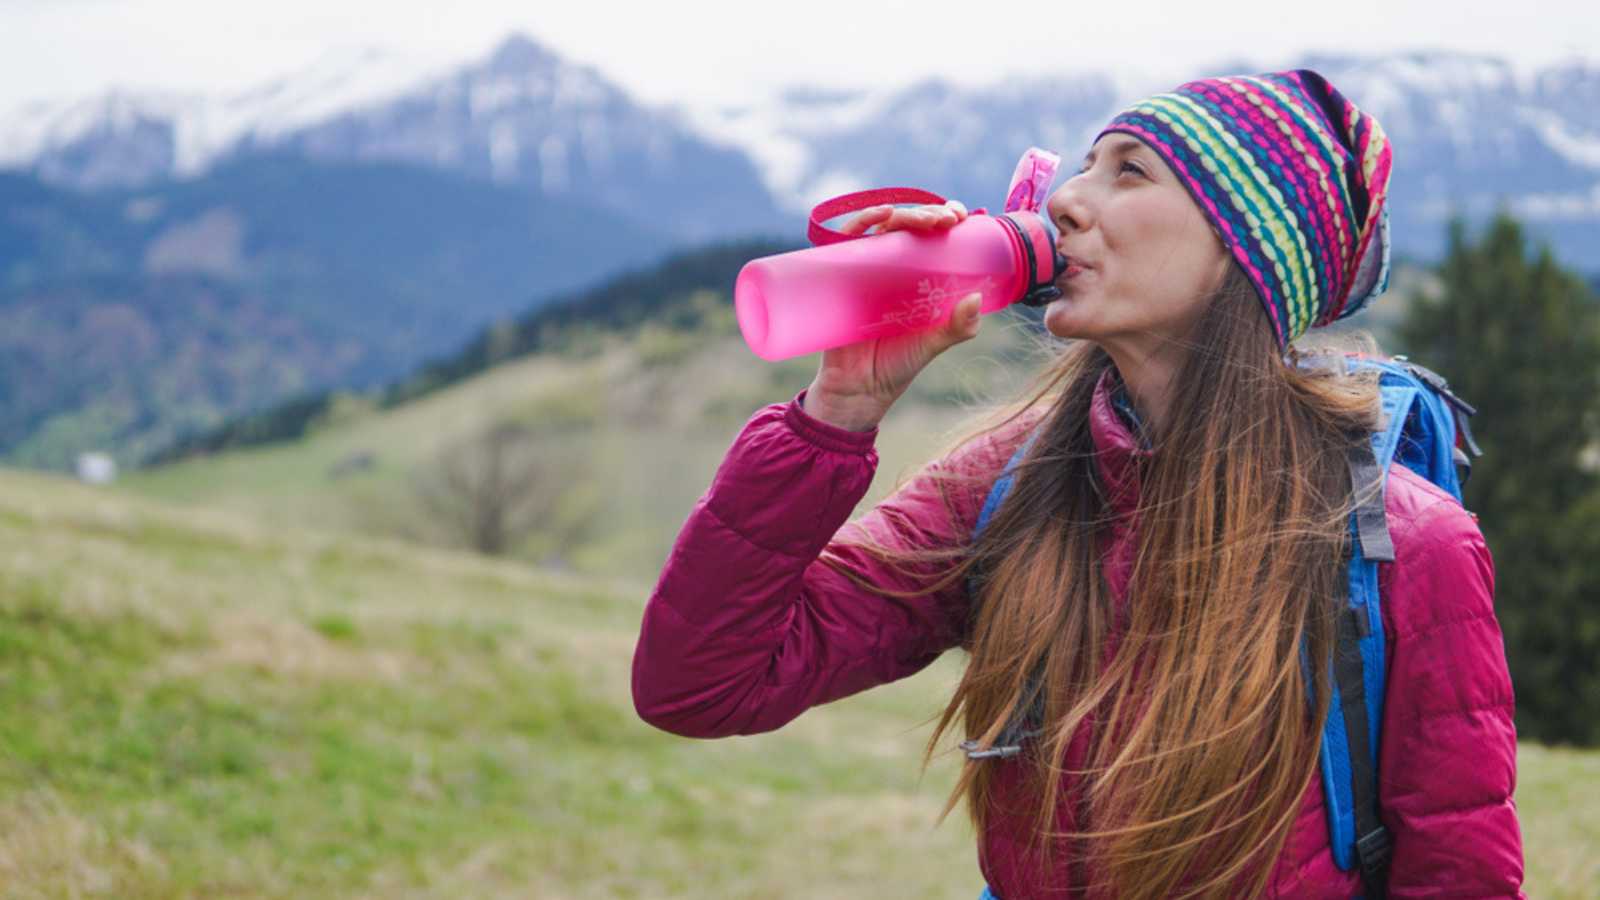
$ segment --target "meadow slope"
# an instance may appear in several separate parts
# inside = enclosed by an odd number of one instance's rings
[[[710,743],[659,733],[636,718],[628,689],[629,662],[648,583],[567,576],[458,553],[364,538],[261,527],[237,517],[117,497],[48,476],[0,470],[0,897],[415,897],[884,896],[971,897],[980,888],[971,833],[959,813],[932,827],[956,767],[948,754],[919,781],[916,765],[937,696],[954,682],[953,656],[918,677],[811,712],[780,733]]]
[[[261,525],[235,514],[122,496],[52,477],[0,469],[0,897],[41,897],[930,897],[973,898],[980,888],[972,834],[959,810],[936,829],[933,822],[956,771],[957,755],[945,747],[922,779],[917,766],[932,716],[959,673],[959,654],[950,653],[918,676],[809,711],[779,733],[709,742],[671,737],[636,720],[628,691],[629,660],[649,582],[556,573],[519,563],[347,534]],[[1600,888],[1600,754],[1523,746],[1518,800],[1527,837],[1530,897],[1593,897]]]

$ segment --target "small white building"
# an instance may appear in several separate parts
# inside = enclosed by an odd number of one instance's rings
[[[110,455],[102,452],[85,452],[78,455],[76,463],[76,473],[78,478],[85,483],[100,485],[110,483],[116,479],[116,463]]]

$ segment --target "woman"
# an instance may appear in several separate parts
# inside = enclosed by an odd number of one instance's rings
[[[1298,336],[1360,309],[1387,286],[1389,149],[1381,129],[1313,70],[1195,81],[1128,107],[1096,139],[1082,169],[1048,199],[1070,268],[1043,324],[1065,343],[1025,397],[933,462],[862,518],[845,522],[875,474],[877,423],[931,358],[978,333],[977,298],[964,298],[943,330],[827,350],[809,388],[752,416],[685,524],[646,608],[632,674],[636,709],[647,722],[685,736],[708,737],[773,731],[809,708],[918,672],[952,646],[971,654],[964,676],[934,729],[923,764],[949,728],[988,748],[1022,699],[1025,672],[1044,672],[1041,730],[1016,756],[968,759],[944,813],[965,797],[977,830],[987,895],[1011,900],[1050,896],[1357,896],[1360,878],[1333,865],[1317,766],[1318,740],[1329,701],[1327,678],[1303,682],[1299,647],[1327,660],[1346,585],[1342,561],[1353,497],[1345,451],[1377,424],[1376,386],[1371,380],[1299,364]],[[1493,562],[1472,516],[1447,494],[1397,464],[1384,497],[1396,558],[1379,566],[1390,655],[1379,770],[1380,814],[1392,837],[1389,896],[1521,896],[1522,852],[1514,801],[1513,697],[1493,605]],[[950,227],[966,214],[957,205],[863,212],[848,230]],[[1005,461],[1038,428],[1008,497],[975,540],[977,512]]]

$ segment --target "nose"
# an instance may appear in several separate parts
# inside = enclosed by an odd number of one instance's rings
[[[1060,237],[1084,230],[1090,221],[1089,206],[1086,200],[1086,179],[1081,173],[1070,178],[1052,193],[1046,203],[1046,210]]]
[[[1045,210],[1050,216],[1050,223],[1056,225],[1056,250],[1061,250],[1061,242],[1070,234],[1085,231],[1093,220],[1093,205],[1087,197],[1092,193],[1084,172],[1070,178],[1045,201]]]

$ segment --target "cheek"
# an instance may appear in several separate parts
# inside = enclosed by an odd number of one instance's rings
[[[1163,295],[1169,295],[1175,289],[1186,296],[1205,286],[1217,270],[1220,243],[1209,222],[1187,197],[1176,198],[1151,192],[1151,196],[1130,203],[1118,232],[1120,246],[1112,256],[1126,265],[1125,277]]]
[[[1180,240],[1184,231],[1178,210],[1157,191],[1130,192],[1118,203],[1107,209],[1101,221],[1109,261],[1121,268],[1125,276],[1152,275],[1169,269],[1181,253]]]

